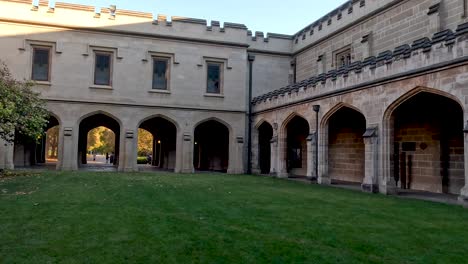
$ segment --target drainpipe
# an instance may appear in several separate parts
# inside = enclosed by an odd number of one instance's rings
[[[252,159],[252,143],[251,141],[252,135],[252,87],[253,63],[255,59],[255,55],[248,55],[249,69],[249,86],[248,107],[248,148],[247,146],[248,155],[247,174],[252,174],[252,167],[251,163]]]
[[[315,171],[317,179],[318,179],[318,139],[319,127],[318,116],[320,108],[320,105],[313,105],[313,110],[316,114],[316,124],[315,129],[316,127],[315,138]]]

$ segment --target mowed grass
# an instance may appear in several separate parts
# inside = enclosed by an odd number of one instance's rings
[[[263,177],[210,174],[179,175],[175,174],[137,174],[74,172],[49,172],[34,176],[0,179],[0,263],[399,263],[468,263],[468,210],[455,206],[383,196]]]

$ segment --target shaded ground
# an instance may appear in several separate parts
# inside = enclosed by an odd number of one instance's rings
[[[140,174],[77,172],[44,172],[43,174],[0,179],[0,262],[7,263],[250,263],[465,263],[468,256],[468,210],[456,206],[374,195],[347,190],[263,177],[210,174],[182,175],[162,173]]]

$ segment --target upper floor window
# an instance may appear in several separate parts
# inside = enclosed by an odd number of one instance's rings
[[[335,59],[337,67],[338,68],[340,68],[351,64],[352,57],[351,56],[351,49],[347,49],[345,50],[340,52],[336,54],[336,58]]]
[[[220,94],[222,89],[222,69],[223,63],[217,62],[207,62],[207,93]]]
[[[96,85],[111,86],[112,84],[111,80],[112,66],[112,53],[108,52],[95,52],[95,59],[94,80],[94,84]]]
[[[169,59],[167,58],[154,57],[153,60],[153,78],[152,89],[167,90],[168,90],[169,70]]]
[[[50,81],[50,47],[33,47],[33,53],[32,74],[31,79],[35,81]]]

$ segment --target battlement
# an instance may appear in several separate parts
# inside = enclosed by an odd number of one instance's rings
[[[178,38],[189,41],[194,40],[198,42],[215,42],[219,44],[226,44],[235,46],[246,47],[252,46],[256,50],[283,52],[290,52],[291,48],[292,36],[268,33],[266,37],[259,33],[255,39],[250,36],[246,25],[237,23],[213,21],[209,24],[208,20],[176,16],[169,17],[165,15],[118,9],[115,5],[105,8],[59,2],[31,0],[0,0],[0,21],[17,23],[32,24],[69,29],[75,29],[99,31],[127,34],[142,34],[148,37],[167,38]]]
[[[303,101],[338,93],[371,86],[375,83],[382,83],[393,78],[400,78],[408,75],[415,74],[419,71],[428,71],[434,68],[443,67],[451,63],[462,62],[468,60],[468,23],[464,23],[459,25],[454,33],[452,30],[444,30],[434,34],[431,38],[424,38],[417,40],[412,43],[399,46],[392,50],[385,51],[376,56],[369,57],[361,61],[354,62],[344,67],[311,77],[300,82],[273,91],[253,99],[254,109],[257,112],[282,106],[286,104],[297,103]]]
[[[293,35],[293,53],[299,52],[311,45],[319,42],[323,39],[341,30],[345,29],[354,23],[361,21],[367,17],[371,17],[380,10],[384,10],[401,2],[401,0],[350,0],[299,31]]]

